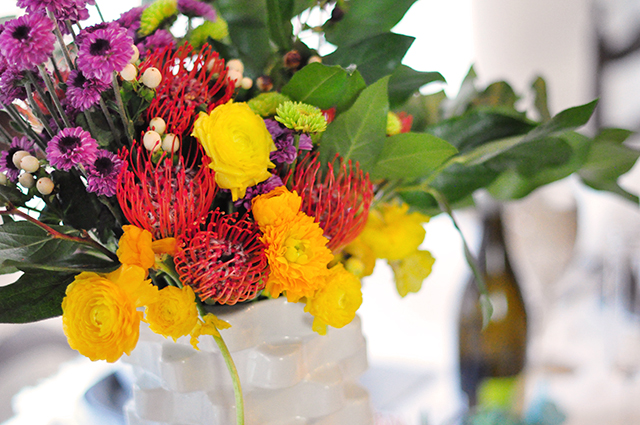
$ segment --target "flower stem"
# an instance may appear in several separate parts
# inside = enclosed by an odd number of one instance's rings
[[[118,111],[123,124],[126,135],[130,145],[133,143],[133,131],[134,133],[132,122],[127,117],[126,110],[120,93],[120,89],[117,80],[116,74],[112,72],[112,84],[114,92],[115,100],[118,107]]]
[[[0,126],[0,133],[5,139],[8,145],[9,144],[12,142],[12,137],[6,129],[1,125]]]
[[[54,15],[52,11],[47,7],[47,15],[51,20],[54,24],[54,32],[55,34],[68,66],[70,70],[75,68],[71,59],[69,52],[65,43],[61,32],[59,28],[57,20]]]
[[[54,104],[57,110],[61,117],[65,127],[72,127],[61,104],[54,87],[52,82],[43,65],[38,65],[38,68],[48,90],[50,94]]]
[[[105,20],[98,5],[98,4],[97,0],[94,4],[95,7],[98,13],[100,18],[103,23],[105,22]]]
[[[110,113],[103,99],[101,97],[99,103],[102,112],[106,120],[112,134],[113,134],[114,140],[119,147],[122,147],[120,140],[118,136],[119,132],[116,130],[115,125],[112,118]]]
[[[59,118],[55,116],[54,111],[52,106],[48,100],[45,93],[40,86],[37,81],[34,74],[30,71],[27,71],[26,73],[31,83],[49,111],[50,115],[54,118],[58,126],[58,127],[62,128],[62,122]],[[25,84],[27,91],[28,97],[34,104],[30,106],[36,111],[40,111],[40,108],[36,108],[37,106],[33,100],[32,96],[30,94],[31,90],[29,84]],[[51,130],[47,123],[43,121],[42,117],[39,116],[45,129],[49,132],[50,136],[53,137]]]
[[[29,104],[31,108],[35,113],[42,124],[45,130],[49,135],[49,137],[54,138],[54,133],[49,125],[45,116],[43,112],[39,106],[38,106],[33,97],[33,93],[31,87],[31,85],[27,83],[25,87],[27,94],[27,99]]]
[[[32,139],[38,143],[39,147],[42,147],[43,141],[40,135],[37,134],[30,125],[31,124],[27,123],[15,108],[14,104],[4,104],[5,109],[17,125],[22,129],[23,133],[28,134]]]

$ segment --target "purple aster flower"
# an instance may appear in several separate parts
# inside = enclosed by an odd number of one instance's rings
[[[270,153],[270,160],[280,163],[285,163],[289,164],[293,163],[297,155],[297,152],[294,144],[295,140],[295,136],[293,131],[283,126],[275,120],[269,119],[265,119],[264,122],[274,141],[277,150]],[[310,150],[310,137],[303,138],[301,134],[299,141],[299,148],[301,149]]]
[[[101,97],[101,93],[110,87],[110,81],[97,78],[87,78],[80,70],[72,70],[69,75],[67,81],[66,99],[71,107],[79,111],[83,111],[88,109],[99,102]]]
[[[283,186],[284,184],[280,177],[276,175],[273,175],[266,180],[252,187],[248,187],[244,198],[237,200],[233,205],[237,207],[242,206],[248,210],[252,209],[251,208],[251,200],[255,197],[264,194],[268,193],[274,189],[278,187]]]
[[[0,51],[5,57],[8,62],[21,69],[30,69],[45,62],[50,56],[54,50],[55,36],[53,33],[53,22],[46,17],[39,14],[27,14],[7,22],[4,29],[0,35]]]
[[[73,128],[66,128],[59,132],[48,144],[46,150],[47,158],[51,165],[61,170],[68,171],[78,164],[87,165],[93,163],[96,157],[98,149],[98,144],[91,136],[91,134],[79,127]]]
[[[88,182],[87,187],[87,192],[93,192],[99,195],[112,196],[116,195],[116,189],[118,178],[123,162],[117,155],[105,150],[99,150],[95,161],[88,166],[87,171],[87,178]]]
[[[79,48],[77,61],[78,67],[84,74],[88,78],[110,79],[113,72],[119,72],[126,66],[133,55],[133,42],[131,37],[127,34],[127,30],[116,24],[106,26],[84,34]]]
[[[133,8],[121,14],[119,19],[115,21],[122,27],[127,29],[129,34],[133,38],[131,39],[137,40],[137,32],[140,27],[141,17],[144,10],[146,9],[147,5],[137,7]]]
[[[3,151],[0,155],[0,172],[4,172],[9,179],[14,182],[17,181],[21,170],[15,166],[13,162],[13,155],[20,150],[24,150],[35,156],[34,143],[25,136],[21,137],[14,137],[7,151]]]
[[[29,13],[41,13],[42,11],[46,11],[47,8],[51,10],[55,13],[63,9],[67,8],[72,7],[76,0],[17,0],[17,6],[25,9]]]
[[[217,17],[216,12],[213,7],[206,3],[202,2],[198,0],[177,0],[177,7],[178,11],[184,15],[192,18],[197,17],[201,17],[207,20],[211,21],[215,21]]]
[[[24,86],[25,72],[12,67],[10,67],[0,74],[0,103],[7,104],[11,104],[15,99],[24,100],[27,98],[27,93]]]
[[[172,44],[175,44],[175,39],[171,33],[166,30],[161,29],[154,32],[154,33],[146,37],[142,42],[137,44],[139,52],[146,54],[147,51],[160,50]]]

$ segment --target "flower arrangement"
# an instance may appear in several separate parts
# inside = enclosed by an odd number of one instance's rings
[[[211,306],[251,302],[283,296],[290,302],[303,302],[318,333],[350,323],[362,302],[361,279],[371,273],[377,258],[388,261],[400,296],[418,291],[435,261],[429,252],[419,250],[430,215],[469,205],[474,191],[487,188],[498,199],[520,198],[538,187],[575,173],[588,185],[632,198],[615,181],[634,164],[639,154],[622,144],[630,132],[610,128],[591,138],[574,131],[588,121],[597,102],[565,110],[552,117],[546,107],[544,81],[535,81],[536,108],[529,112],[516,109],[518,97],[504,81],[478,89],[471,69],[458,98],[450,99],[442,92],[420,95],[421,86],[444,80],[438,72],[419,72],[399,63],[413,39],[390,31],[415,1],[219,0],[214,5],[200,0],[161,0],[124,12],[116,21],[83,27],[93,0],[17,0],[27,13],[0,26],[0,85],[2,152],[0,159],[0,273],[22,272],[15,282],[0,288],[0,321],[18,324],[61,315],[70,346],[93,360],[115,361],[135,348],[142,320],[155,332],[174,339],[189,336],[196,349],[202,335],[212,335],[224,351],[220,330],[230,326],[216,317]],[[329,55],[300,41],[305,32],[337,48]],[[304,21],[310,10],[326,14],[324,23],[313,27]],[[187,23],[182,35],[174,35],[178,17]]]

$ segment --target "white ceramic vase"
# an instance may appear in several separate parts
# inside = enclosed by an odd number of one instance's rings
[[[221,332],[237,367],[244,395],[246,425],[257,425],[358,425],[373,424],[373,412],[367,391],[359,385],[358,378],[367,368],[366,343],[361,331],[360,320],[357,316],[352,323],[340,329],[329,328],[327,335],[319,335],[311,330],[312,317],[303,311],[303,304],[289,303],[281,298],[251,303],[243,306],[222,307],[214,312],[218,317],[230,323],[232,327]],[[122,359],[132,365],[135,378],[132,398],[125,408],[125,416],[129,425],[235,425],[235,405],[232,380],[213,338],[206,336],[200,337],[199,352],[192,348],[187,337],[179,339],[177,343],[154,333],[143,324],[138,345],[130,355]]]

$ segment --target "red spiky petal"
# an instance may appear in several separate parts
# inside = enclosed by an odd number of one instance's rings
[[[265,285],[268,272],[268,265],[265,253],[265,245],[259,240],[260,232],[258,226],[247,218],[238,219],[236,214],[225,214],[216,209],[206,230],[200,231],[191,236],[180,240],[181,247],[174,258],[175,267],[183,284],[191,286],[201,300],[212,300],[222,304],[233,304],[255,298]]]
[[[117,190],[117,198],[124,215],[130,223],[151,232],[155,239],[180,236],[199,226],[204,221],[217,192],[213,171],[204,163],[196,170],[194,160],[186,165],[182,156],[179,157],[175,166],[172,156],[166,155],[155,164],[146,150],[134,144],[131,153],[124,148],[119,156],[125,161],[119,176]]]
[[[156,89],[156,95],[147,110],[147,118],[162,117],[167,124],[167,131],[176,134],[191,133],[193,122],[197,116],[195,112],[197,107],[205,105],[208,111],[219,105],[227,102],[231,99],[234,89],[234,84],[226,79],[227,72],[224,61],[207,43],[196,53],[190,44],[184,44],[173,53],[171,46],[152,52],[140,66],[140,75],[149,67],[156,67],[161,71],[162,81]]]
[[[305,157],[296,167],[292,177],[293,182],[291,189],[296,191],[302,198],[302,211],[308,215],[313,216],[320,225],[329,241],[327,245],[332,251],[336,252],[356,238],[362,231],[366,223],[373,196],[373,186],[369,179],[368,174],[364,174],[356,162],[355,167],[350,160],[346,164],[337,154],[332,162],[327,165],[327,172],[323,174],[317,152]]]

